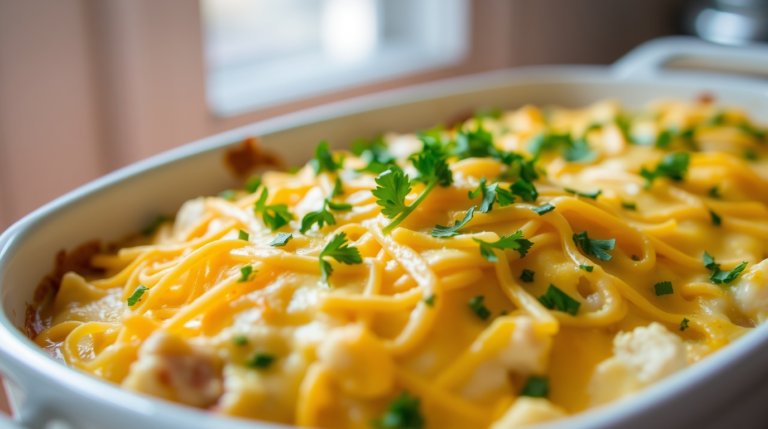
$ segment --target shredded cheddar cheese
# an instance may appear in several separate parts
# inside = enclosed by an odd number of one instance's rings
[[[523,107],[517,110],[469,119],[453,129],[436,129],[354,143],[352,152],[332,152],[325,141],[318,146],[313,160],[296,173],[267,172],[246,188],[186,202],[173,220],[153,223],[146,243],[94,256],[90,264],[107,272],[98,278],[66,273],[53,300],[37,309],[44,328],[34,341],[70,365],[132,390],[229,415],[317,428],[510,428],[559,418],[627,396],[700,360],[742,336],[768,318],[768,140],[764,131],[739,110],[704,102],[661,101],[631,114],[610,100],[581,109]]]

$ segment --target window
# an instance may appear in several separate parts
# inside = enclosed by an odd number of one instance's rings
[[[206,87],[208,104],[215,115],[226,116],[275,105],[416,72],[457,64],[462,60],[469,45],[469,6],[465,0],[201,0],[207,78]]]

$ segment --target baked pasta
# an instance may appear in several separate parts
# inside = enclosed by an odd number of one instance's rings
[[[40,346],[70,366],[138,392],[232,416],[318,428],[511,428],[555,419],[621,399],[700,360],[742,336],[768,317],[768,144],[765,131],[737,109],[722,107],[705,98],[694,102],[662,101],[632,112],[609,100],[581,109],[523,107],[509,112],[486,111],[452,126],[353,142],[351,151],[333,151],[322,141],[307,165],[293,172],[266,172],[247,181],[245,188],[185,202],[173,220],[160,220],[117,249],[100,248],[89,260],[90,274],[71,272],[47,280],[53,292],[30,315],[28,330]]]

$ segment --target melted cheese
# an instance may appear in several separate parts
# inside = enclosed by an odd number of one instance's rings
[[[86,279],[73,273],[65,275],[55,300],[38,310],[47,327],[35,341],[68,364],[136,391],[226,414],[262,420],[324,428],[365,428],[385,414],[389,403],[407,391],[428,428],[509,428],[554,419],[626,396],[705,357],[749,331],[768,315],[768,278],[765,273],[768,233],[768,144],[742,112],[710,104],[663,101],[630,115],[613,102],[604,102],[582,109],[539,109],[530,105],[481,122],[492,135],[497,150],[513,151],[528,159],[544,135],[571,135],[572,147],[544,148],[537,160],[539,199],[501,206],[475,216],[452,238],[431,237],[434,225],[453,225],[481,200],[467,196],[484,178],[506,190],[516,178],[510,166],[491,157],[448,160],[454,183],[433,189],[412,214],[388,235],[381,230],[389,223],[371,192],[376,186],[374,174],[354,172],[367,161],[346,152],[342,171],[316,174],[310,165],[295,174],[271,172],[262,175],[270,204],[285,204],[295,220],[274,232],[252,208],[262,193],[237,192],[233,202],[219,197],[198,198],[183,205],[172,225],[161,226],[148,244],[96,256],[91,263],[108,271],[106,277]],[[322,281],[318,255],[334,235],[344,232],[363,258],[361,264],[344,265],[326,257],[334,270],[328,284]],[[302,216],[321,207],[339,178],[345,192],[334,201],[353,205],[350,211],[332,211],[336,224],[299,232]],[[671,152],[688,152],[691,161],[681,180],[659,177],[649,187],[640,170],[651,170]],[[406,159],[424,145],[414,134],[384,136],[390,153],[412,178],[416,172]],[[496,263],[481,255],[476,239],[492,242],[519,231],[533,244],[526,255],[512,250],[495,250]],[[729,284],[714,284],[701,258],[705,250],[727,271],[746,261],[747,269]],[[573,236],[585,230],[592,239],[616,239],[607,261],[586,253]],[[539,299],[553,285],[580,305],[574,314],[543,306]],[[531,377],[548,380],[547,399],[522,396]],[[278,231],[294,234],[284,247],[269,246]],[[490,317],[479,317],[468,303],[479,296]],[[140,285],[148,289],[134,306],[126,302]],[[674,292],[657,296],[655,285],[670,281]],[[405,203],[412,204],[424,187],[414,183]],[[555,208],[542,216],[531,210],[546,203]],[[459,128],[476,131],[478,119],[470,119]],[[256,274],[240,282],[244,266],[251,266]],[[455,138],[457,130],[442,131],[443,138]],[[523,281],[523,270],[534,272],[532,281]],[[240,229],[250,234],[247,241],[237,239]],[[601,190],[595,199],[583,195]]]

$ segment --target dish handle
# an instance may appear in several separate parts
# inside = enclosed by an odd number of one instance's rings
[[[691,36],[668,36],[648,41],[630,51],[611,66],[612,70],[618,79],[643,78],[651,78],[665,72],[677,70],[693,71],[733,75],[755,79],[762,83],[768,83],[768,44],[758,43],[741,46],[730,46],[714,44]]]

